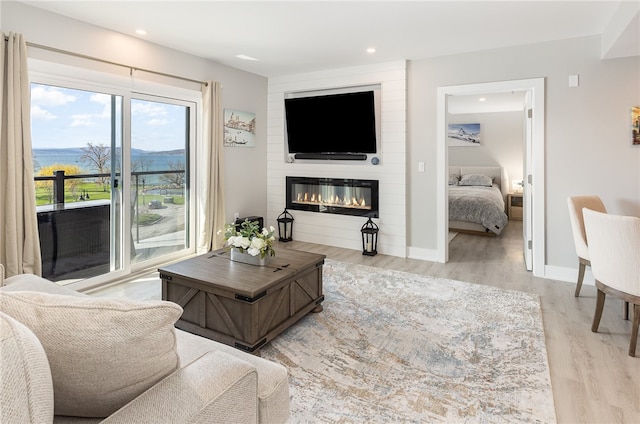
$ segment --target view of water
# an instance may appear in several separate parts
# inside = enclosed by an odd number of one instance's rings
[[[56,164],[67,164],[79,166],[83,172],[90,173],[98,173],[97,169],[87,162],[81,162],[82,150],[78,148],[72,148],[68,149],[33,149],[34,171],[37,173],[41,168]],[[134,151],[132,154],[132,163],[140,162],[144,164],[144,169],[138,168],[137,171],[153,171],[168,170],[172,169],[169,163],[184,163],[184,152],[154,152]],[[155,177],[151,176],[146,177],[147,182],[153,184],[159,180]]]

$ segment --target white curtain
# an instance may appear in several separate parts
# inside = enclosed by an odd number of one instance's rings
[[[223,241],[223,228],[225,223],[224,184],[223,120],[223,111],[221,103],[221,86],[219,82],[207,81],[207,85],[203,87],[203,147],[202,151],[203,157],[199,164],[203,169],[199,193],[201,211],[200,216],[204,219],[197,250],[201,253],[222,247]]]
[[[0,263],[4,264],[7,276],[25,273],[41,275],[41,259],[35,200],[35,191],[30,128],[30,100],[27,64],[27,49],[26,42],[21,34],[10,33],[8,37],[3,35],[3,41],[0,45],[0,55],[2,62],[0,69],[0,79],[2,83],[0,89],[0,231]]]

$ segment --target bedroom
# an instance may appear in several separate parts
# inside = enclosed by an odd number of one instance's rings
[[[501,210],[507,212],[507,194],[517,191],[516,182],[523,179],[524,131],[524,92],[510,92],[485,95],[471,95],[451,96],[447,97],[447,124],[450,131],[456,131],[447,138],[449,175],[454,175],[450,181],[450,196],[449,208],[451,231],[499,237],[506,225],[506,214],[500,214]],[[464,215],[473,215],[473,209],[459,205],[468,197],[457,192],[470,189],[476,192],[493,191],[492,210],[475,217],[485,220],[486,227],[480,224],[465,222]],[[461,182],[460,177],[473,173],[491,175],[496,188],[478,187],[466,178]],[[465,124],[475,124],[466,133],[475,132],[480,134],[473,142],[462,140],[458,133],[466,128]],[[508,224],[521,227],[523,223],[516,218],[509,217]],[[472,184],[464,188],[462,184]],[[487,230],[494,225],[493,231]],[[498,204],[501,197],[502,203]]]

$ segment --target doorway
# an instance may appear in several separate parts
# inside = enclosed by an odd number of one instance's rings
[[[528,92],[527,98],[530,103],[527,113],[527,133],[524,151],[523,172],[524,177],[523,214],[523,247],[527,264],[535,276],[544,276],[545,240],[544,199],[544,78],[533,79],[438,87],[437,147],[438,178],[437,199],[438,211],[437,216],[438,262],[448,262],[449,251],[448,246],[448,201],[447,196],[448,164],[448,150],[446,136],[447,100],[449,96],[474,95],[485,95],[518,91]]]
[[[80,289],[93,287],[195,252],[195,229],[190,223],[195,221],[195,213],[191,164],[195,162],[196,103],[190,100],[133,92],[115,87],[37,75],[31,82],[32,110],[40,110],[31,123],[36,191],[36,199],[44,277]]]

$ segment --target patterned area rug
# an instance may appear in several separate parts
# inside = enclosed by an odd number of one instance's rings
[[[551,423],[556,421],[538,296],[468,283],[327,260],[324,267],[324,311],[308,315],[262,349],[259,356],[284,364],[290,370],[291,402],[291,423],[454,422],[477,423],[516,422],[527,423]]]

